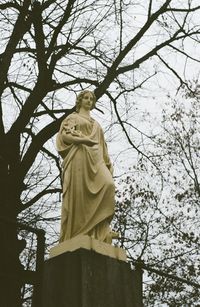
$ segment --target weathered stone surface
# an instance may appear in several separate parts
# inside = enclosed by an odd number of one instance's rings
[[[126,307],[142,307],[142,274],[140,270],[133,271],[128,263],[84,249],[80,249],[73,252],[67,252],[47,260],[45,264],[43,291],[43,307]]]
[[[102,129],[100,125],[95,119],[91,117],[90,110],[94,108],[96,99],[94,93],[86,89],[78,94],[76,98],[76,111],[66,117],[61,124],[59,131],[56,138],[56,145],[58,152],[63,159],[62,166],[63,195],[62,198],[61,223],[60,243],[71,239],[79,235],[88,235],[98,240],[112,244],[113,232],[110,227],[111,220],[114,214],[115,200],[115,188],[114,181],[112,176],[113,172],[113,167],[109,156],[107,147]]]
[[[86,235],[81,235],[69,240],[67,240],[63,242],[52,248],[51,247],[50,253],[50,257],[54,257],[66,252],[71,252],[81,248],[95,251],[98,253],[120,260],[125,261],[127,260],[126,253],[124,249],[117,247],[111,245],[100,241],[90,237]]]

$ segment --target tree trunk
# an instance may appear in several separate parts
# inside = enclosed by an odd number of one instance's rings
[[[0,184],[1,188],[0,199],[1,210],[0,221],[1,245],[0,262],[0,276],[1,282],[0,306],[5,307],[14,307],[21,306],[20,296],[21,282],[21,278],[23,267],[19,259],[20,251],[24,248],[23,243],[18,240],[17,235],[17,226],[16,222],[20,200],[20,193],[21,195],[19,180],[19,176],[17,176],[17,170],[19,163],[19,138],[8,141],[4,135],[4,140],[1,145],[1,158],[0,163],[1,175]]]

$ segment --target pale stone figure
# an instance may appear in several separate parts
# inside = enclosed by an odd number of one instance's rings
[[[106,145],[103,132],[99,123],[90,116],[90,111],[95,105],[96,100],[93,92],[85,90],[78,95],[76,102],[76,111],[67,117],[62,123],[57,138],[57,148],[59,153],[63,159],[63,195],[61,221],[61,227],[60,242],[73,238],[79,235],[87,235],[93,238],[111,244],[112,238],[115,234],[111,230],[109,225],[114,213],[114,182],[112,176],[113,171]]]

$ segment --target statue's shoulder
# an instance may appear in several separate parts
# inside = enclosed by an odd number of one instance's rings
[[[97,120],[94,119],[95,124],[101,131],[102,129],[102,128],[100,124]]]
[[[73,120],[77,118],[77,114],[78,113],[74,112],[65,117],[64,121],[66,121]]]
[[[65,118],[76,118],[78,115],[78,113],[76,112],[74,112],[70,114]]]

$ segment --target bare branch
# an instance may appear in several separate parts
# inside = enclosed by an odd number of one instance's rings
[[[71,108],[73,109],[69,109],[67,113],[62,116],[58,119],[52,122],[40,131],[34,138],[22,160],[20,167],[20,177],[23,178],[27,173],[29,169],[32,165],[38,153],[42,148],[45,142],[53,136],[59,129],[61,123],[64,119],[64,118],[70,114],[74,111],[75,111],[75,108]]]
[[[16,47],[19,41],[23,36],[25,32],[29,29],[31,22],[31,18],[26,19],[26,17],[28,13],[28,8],[31,2],[31,0],[26,0],[28,1],[25,1],[24,5],[21,9],[20,13],[14,27],[5,51],[2,57],[1,56],[0,68],[1,72],[0,79],[0,96],[4,88],[4,83],[7,78],[7,73]]]
[[[45,1],[42,5],[42,9],[44,10],[47,9],[50,5],[55,3],[55,0],[49,0]]]
[[[191,56],[179,48],[177,48],[171,44],[168,45],[168,46],[180,53],[187,57],[188,58],[196,62],[200,63],[200,60],[197,59]]]
[[[154,13],[150,17],[139,31],[129,42],[124,48],[118,55],[111,66],[108,70],[108,72],[105,78],[96,91],[96,95],[97,97],[101,97],[101,96],[106,90],[110,84],[119,72],[117,73],[116,72],[119,65],[124,58],[143,36],[144,34],[151,26],[158,17],[166,11],[167,7],[171,1],[172,0],[167,0],[161,7],[159,10]]]
[[[48,189],[45,188],[44,190],[40,192],[33,198],[29,201],[22,205],[20,212],[24,210],[25,210],[30,207],[38,201],[43,197],[49,194],[54,194],[63,192],[62,191],[62,190],[58,188]]]
[[[6,47],[5,52],[1,55],[0,66],[0,72],[1,70],[0,79],[0,97],[1,97],[7,81],[7,75],[11,61],[12,57],[13,57],[14,51],[19,41],[23,36],[29,28],[31,24],[31,20],[30,15],[26,20],[26,17],[28,13],[28,9],[31,2],[31,0],[26,0],[28,1],[25,1],[23,6],[20,11],[19,15],[14,27],[8,43]],[[2,113],[1,105],[0,108],[0,134],[2,134],[4,130],[3,124]]]
[[[9,8],[13,8],[19,10],[21,9],[21,6],[19,5],[15,2],[16,3],[12,2],[8,2],[4,4],[0,4],[0,10],[4,10]]]
[[[173,73],[177,78],[180,82],[180,86],[177,91],[184,85],[187,87],[190,92],[194,93],[194,92],[189,86],[187,82],[183,81],[183,80],[179,75],[166,61],[158,54],[157,53],[157,57],[161,60],[161,62],[165,64],[165,65],[169,70],[173,72]]]
[[[120,67],[117,71],[117,73],[118,75],[128,71],[132,70],[136,68],[139,68],[140,64],[144,62],[151,57],[157,54],[157,52],[161,49],[174,41],[182,38],[181,36],[177,37],[180,32],[182,32],[182,30],[180,28],[179,30],[175,32],[173,36],[169,39],[160,44],[155,47],[150,51],[147,53],[142,57],[136,60],[133,64],[122,67]]]
[[[8,88],[9,86],[17,88],[26,92],[32,93],[31,92],[32,90],[31,89],[26,87],[23,85],[21,85],[15,82],[8,82],[7,84]]]
[[[149,0],[149,4],[148,13],[148,20],[151,16],[152,4],[153,0]]]
[[[71,85],[83,83],[86,83],[97,86],[99,85],[98,81],[85,78],[76,78],[76,79],[69,81],[64,82],[59,84],[60,83],[54,83],[51,91],[57,90]]]
[[[37,57],[39,72],[41,74],[44,76],[46,74],[47,68],[46,58],[45,51],[45,36],[43,30],[42,15],[42,11],[40,2],[36,1],[34,2],[33,11],[33,22],[35,30],[35,35],[36,49]]]
[[[182,8],[169,8],[165,11],[176,12],[187,12],[187,13],[196,11],[200,9],[200,6],[196,6],[196,7],[186,9]]]
[[[8,133],[8,135],[14,135],[18,134],[22,131],[24,131],[24,129],[28,123],[33,113],[37,107],[41,102],[46,95],[48,91],[49,84],[48,83],[48,76],[46,76],[46,79],[39,79],[34,88],[27,99],[18,117],[14,123],[13,124]]]
[[[55,29],[53,35],[53,36],[49,45],[48,50],[46,54],[47,58],[49,57],[51,53],[53,48],[54,48],[57,38],[62,28],[65,24],[69,18],[74,4],[75,0],[69,0],[68,2],[64,13],[63,16],[58,25]]]
[[[153,272],[159,275],[164,277],[169,278],[182,283],[186,283],[186,284],[194,287],[199,289],[200,287],[200,285],[196,283],[191,281],[192,280],[182,278],[174,275],[172,274],[167,273],[161,270],[155,269],[150,266],[150,265],[142,263],[141,261],[140,263],[141,267],[146,270],[150,272]]]

